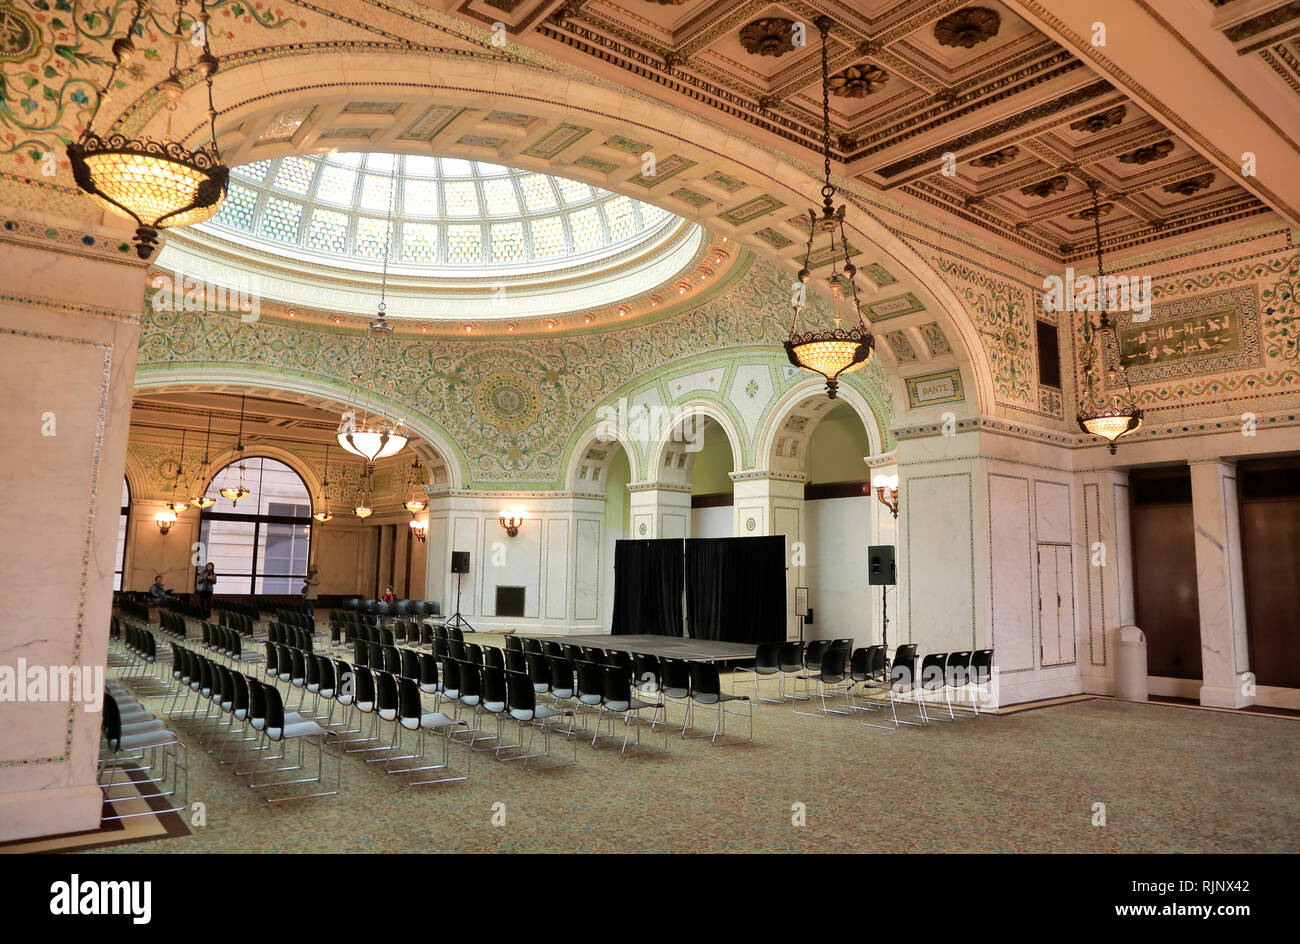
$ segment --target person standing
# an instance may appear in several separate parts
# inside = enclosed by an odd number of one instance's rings
[[[312,562],[309,566],[302,590],[305,607],[314,621],[315,618],[316,602],[318,598],[321,579],[316,565]]]
[[[211,614],[211,601],[216,580],[214,565],[209,561],[196,582],[196,590],[199,596],[201,605],[203,609],[203,619],[209,619]]]

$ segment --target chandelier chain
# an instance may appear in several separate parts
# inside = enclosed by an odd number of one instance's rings
[[[99,90],[95,104],[80,137],[83,141],[92,133],[94,123],[104,102],[109,95],[115,81],[117,72],[125,60],[127,51],[134,52],[132,38],[147,6],[147,0],[135,0],[132,16],[124,37],[125,43],[120,40],[114,43],[114,61],[106,81]]]

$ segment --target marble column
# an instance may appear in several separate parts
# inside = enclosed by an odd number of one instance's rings
[[[733,483],[733,534],[740,537],[785,534],[787,557],[786,618],[787,640],[799,639],[799,620],[794,608],[796,587],[807,586],[807,553],[804,508],[805,475],[801,472],[777,472],[765,470],[729,473]]]
[[[26,667],[76,672],[89,679],[101,678],[106,658],[119,514],[145,283],[144,266],[131,249],[129,229],[28,221],[13,214],[0,234],[6,282],[0,292],[0,398],[11,421],[9,441],[0,459],[0,532],[5,538],[0,567],[0,670],[12,674],[23,659]],[[0,841],[94,829],[99,825],[101,798],[96,776],[102,705],[88,700],[89,691],[48,692],[42,700],[0,702]]]
[[[1113,694],[1114,656],[1120,628],[1134,623],[1133,575],[1129,503],[1129,474],[1124,469],[1102,469],[1083,473],[1081,479],[1082,504],[1079,510],[1082,520],[1077,527],[1080,544],[1076,559],[1084,572],[1085,597],[1079,604],[1083,610],[1082,635],[1077,653],[1083,690],[1090,693]]]
[[[653,482],[633,483],[628,486],[631,533],[631,539],[670,538],[684,538],[690,536],[691,516],[691,493],[689,484]]]
[[[1190,462],[1201,641],[1202,671],[1201,704],[1218,707],[1244,707],[1254,703],[1253,695],[1247,694],[1249,663],[1241,550],[1236,467],[1231,460],[1213,459]]]

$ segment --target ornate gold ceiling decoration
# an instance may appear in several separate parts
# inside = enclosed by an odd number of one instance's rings
[[[1127,113],[1126,105],[1119,105],[1072,123],[1069,126],[1071,130],[1091,134],[1095,134],[1120,124]]]
[[[1001,16],[993,9],[977,6],[972,6],[961,9],[942,18],[934,25],[934,37],[941,45],[969,49],[980,43],[990,40],[998,33],[1001,23]]]
[[[889,79],[889,74],[883,69],[874,65],[864,64],[846,69],[830,77],[830,93],[835,96],[846,98],[863,98],[879,91]]]
[[[1209,188],[1215,177],[1214,173],[1208,172],[1163,187],[1163,192],[1185,196],[1190,196],[1198,192]]]
[[[1027,196],[1033,196],[1040,199],[1044,199],[1054,194],[1064,192],[1068,186],[1068,178],[1064,175],[1057,175],[1032,185],[1021,187],[1021,193]]]
[[[1119,156],[1120,161],[1127,164],[1144,165],[1167,157],[1175,149],[1172,140],[1166,139],[1138,148],[1131,152]]]
[[[1020,155],[1020,147],[1012,145],[981,156],[970,161],[971,166],[983,168],[991,168],[1005,165],[1015,160]]]
[[[1085,221],[1090,221],[1099,217],[1104,217],[1110,214],[1115,208],[1115,204],[1110,202],[1105,202],[1068,214],[1070,219]]]
[[[739,36],[740,42],[745,51],[753,55],[779,57],[794,50],[795,23],[791,20],[779,17],[765,17],[751,22],[741,29]]]

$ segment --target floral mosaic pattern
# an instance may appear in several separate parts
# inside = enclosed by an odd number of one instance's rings
[[[124,30],[131,14],[131,5],[123,2],[93,8],[67,0],[7,0],[0,4],[0,155],[11,155],[18,168],[46,161],[46,154],[53,154],[60,169],[68,167],[62,151],[92,112],[112,63],[111,42]],[[151,10],[137,27],[137,56],[119,74],[113,90],[126,89],[129,84],[140,90],[164,77],[170,64],[170,6]],[[213,14],[214,38],[234,36],[232,31],[223,28],[223,22],[235,21],[274,30],[307,25],[277,6],[233,0],[217,0],[209,5]],[[193,21],[187,16],[181,26],[188,34]]]
[[[1032,409],[1038,406],[1033,336],[1033,304],[1025,288],[961,263],[938,256],[934,261],[945,280],[961,299],[979,328],[992,373],[995,396],[999,404]]]
[[[786,333],[784,309],[786,276],[768,263],[757,259],[746,274],[714,299],[658,322],[611,332],[524,340],[394,339],[394,395],[413,417],[424,417],[463,452],[467,483],[561,487],[567,444],[600,405],[621,394],[631,377],[638,386],[685,358],[715,352],[731,357],[757,347],[776,364],[784,359],[779,346]],[[138,375],[220,362],[282,374],[316,376],[343,391],[357,338],[301,325],[247,324],[225,316],[147,311],[143,322]],[[859,371],[850,378],[877,408],[886,429],[894,419],[892,398],[886,376],[879,369]]]

